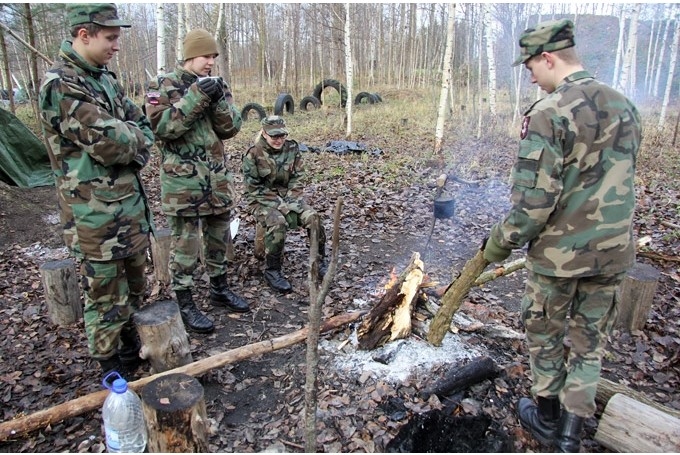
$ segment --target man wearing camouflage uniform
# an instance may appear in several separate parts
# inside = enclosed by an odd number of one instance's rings
[[[617,314],[615,290],[634,261],[632,224],[635,202],[634,180],[635,162],[641,139],[640,117],[635,106],[620,93],[595,80],[581,65],[574,49],[573,23],[567,19],[542,23],[525,31],[519,41],[521,53],[514,65],[524,64],[531,73],[532,80],[549,94],[527,110],[522,126],[519,154],[512,172],[512,208],[502,221],[493,226],[483,248],[484,256],[489,262],[502,262],[512,251],[528,243],[527,262],[528,276],[522,310],[533,378],[532,395],[537,399],[522,398],[518,405],[519,422],[544,444],[554,444],[560,452],[579,452],[583,420],[593,415],[604,346]],[[567,330],[573,344],[565,363],[563,343]]]
[[[41,121],[55,178],[64,239],[71,252],[81,260],[81,271],[84,296],[84,319],[90,355],[100,363],[103,371],[129,372],[138,362],[139,341],[131,317],[140,304],[146,289],[145,264],[150,232],[153,226],[139,173],[149,158],[149,149],[153,144],[153,135],[148,121],[139,108],[127,97],[106,65],[119,49],[120,27],[130,27],[129,23],[119,19],[115,4],[69,4],[67,8],[72,38],[62,41],[58,60],[45,75],[39,98]]]
[[[301,226],[309,230],[314,220],[318,220],[318,213],[302,199],[303,188],[301,178],[303,174],[302,158],[297,141],[287,140],[288,132],[283,118],[279,116],[269,116],[262,120],[262,128],[253,145],[244,156],[242,166],[246,188],[245,198],[250,212],[265,231],[264,237],[266,268],[264,274],[266,282],[274,289],[285,294],[292,290],[292,286],[282,273],[282,255],[285,243],[286,231]],[[323,277],[328,269],[325,251],[326,236],[322,225],[319,221],[319,253],[321,260],[318,274]]]
[[[217,44],[211,34],[199,28],[188,33],[183,44],[183,65],[151,82],[145,105],[156,138],[160,143],[162,155],[161,179],[162,209],[167,216],[171,230],[172,242],[170,265],[172,283],[185,325],[197,333],[208,333],[214,330],[214,323],[197,308],[192,298],[193,278],[201,246],[199,235],[202,228],[204,256],[210,280],[210,299],[212,304],[226,307],[229,311],[246,312],[250,310],[246,301],[228,288],[226,251],[230,233],[230,210],[235,204],[235,190],[232,176],[226,167],[223,140],[233,137],[240,131],[242,121],[227,84],[220,78],[208,78],[218,54]]]

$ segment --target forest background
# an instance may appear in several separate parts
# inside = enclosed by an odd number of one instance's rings
[[[528,81],[523,67],[510,67],[517,52],[517,40],[523,29],[539,21],[566,17],[575,21],[577,46],[585,67],[598,79],[621,90],[640,105],[649,106],[659,125],[666,123],[668,105],[679,93],[677,52],[680,33],[677,4],[572,3],[468,3],[454,4],[432,3],[276,3],[118,3],[119,14],[134,25],[122,32],[121,51],[109,65],[131,96],[140,97],[148,80],[172,69],[181,58],[181,42],[187,31],[202,27],[215,35],[221,50],[214,73],[227,79],[241,104],[252,101],[269,106],[278,93],[290,93],[297,101],[309,93],[321,79],[338,79],[356,93],[362,90],[374,92],[383,87],[419,90],[441,86],[449,14],[455,14],[454,40],[451,61],[451,110],[467,110],[483,123],[511,116],[512,124],[540,93]],[[58,54],[59,45],[68,33],[65,3],[0,3],[0,76],[5,104],[13,110],[10,86],[18,101],[33,100],[41,77]],[[351,84],[345,79],[345,55],[352,55],[353,73]],[[351,31],[348,42],[343,35],[347,20]]]

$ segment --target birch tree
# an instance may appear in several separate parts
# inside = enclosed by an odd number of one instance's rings
[[[183,61],[183,41],[186,34],[186,4],[182,3],[177,4],[178,9],[177,16],[177,24],[176,47],[176,61],[178,62]]]
[[[445,52],[442,67],[442,84],[440,93],[439,104],[435,134],[435,139],[434,152],[440,159],[443,163],[443,158],[442,153],[444,128],[448,94],[451,82],[451,63],[453,52],[453,48],[455,24],[455,3],[448,3],[448,10],[447,35]]]
[[[673,10],[675,29],[671,48],[670,65],[670,69],[666,83],[666,87],[659,120],[658,128],[663,128],[665,124],[665,119],[668,106],[669,105],[673,79],[677,60],[680,37],[680,22],[678,19],[678,7],[674,4]]]
[[[660,75],[661,75],[663,66],[665,53],[665,49],[669,47],[667,40],[668,40],[669,31],[672,25],[671,17],[666,17],[666,24],[659,53],[657,66],[655,64],[655,74],[654,85],[652,95],[655,99],[658,97],[660,81]]]
[[[352,58],[351,35],[350,10],[350,3],[346,3],[345,8],[344,43],[345,51],[345,59],[346,79],[347,91],[346,114],[346,139],[349,140],[352,134],[352,104],[353,96],[352,92],[353,80],[353,63]]]
[[[482,6],[484,27],[486,32],[486,49],[488,68],[488,96],[490,112],[495,117],[497,113],[496,106],[496,65],[494,49],[494,34],[491,26],[491,22],[493,19],[490,11],[488,5],[484,4]]]
[[[621,63],[621,57],[623,53],[624,46],[625,26],[626,21],[625,10],[625,5],[620,5],[619,24],[619,33],[617,43],[617,47],[615,60],[614,67],[614,73],[612,81],[612,86],[617,88],[619,80],[619,74]]]
[[[157,45],[157,75],[160,75],[166,72],[167,68],[165,53],[166,44],[165,35],[165,28],[164,7],[163,3],[159,3],[156,8]]]
[[[291,16],[290,11],[291,5],[285,3],[283,6],[283,47],[282,66],[279,84],[283,90],[287,85],[287,61],[288,51],[290,39],[290,28]]]
[[[618,90],[625,94],[632,96],[633,88],[631,81],[635,81],[631,73],[634,69],[634,59],[637,40],[637,30],[639,14],[639,8],[636,4],[632,9],[630,17],[630,24],[625,53],[621,70],[620,80],[617,86]]]

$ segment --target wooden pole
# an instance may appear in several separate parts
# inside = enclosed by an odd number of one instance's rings
[[[452,282],[442,298],[442,304],[440,309],[431,322],[429,331],[427,335],[427,341],[436,346],[440,346],[445,335],[449,328],[453,315],[459,308],[464,298],[477,279],[489,263],[484,259],[482,250],[478,250],[475,256],[466,263],[458,279]]]
[[[171,245],[171,230],[168,228],[164,228],[160,229],[157,229],[155,235],[151,237],[151,254],[153,262],[155,279],[159,282],[166,285],[170,284],[171,278],[169,267],[169,261]]]
[[[308,329],[306,327],[295,332],[271,339],[229,350],[189,364],[128,383],[128,387],[136,391],[150,382],[165,375],[176,373],[183,373],[193,376],[200,375],[215,368],[288,347],[303,341],[307,338]],[[25,433],[51,425],[66,419],[74,417],[101,407],[109,392],[108,390],[102,390],[69,401],[56,406],[8,421],[0,423],[0,442],[19,437]],[[328,320],[320,328],[322,333],[332,330],[354,321],[363,315],[364,311],[340,314]]]
[[[11,35],[30,50],[40,57],[51,66],[54,62],[24,40],[19,36],[12,30],[7,26],[0,21],[0,27],[2,27],[5,31]]]

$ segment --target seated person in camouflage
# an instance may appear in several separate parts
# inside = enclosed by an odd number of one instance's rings
[[[288,132],[283,118],[279,116],[270,116],[262,120],[262,128],[253,145],[244,156],[242,165],[246,190],[245,196],[249,211],[264,229],[264,236],[266,267],[264,276],[269,286],[280,292],[286,293],[292,291],[292,286],[282,273],[282,258],[287,230],[296,228],[300,226],[309,229],[314,218],[318,218],[317,212],[302,199],[303,189],[301,179],[303,172],[301,152],[296,141],[287,140]],[[322,224],[319,222],[319,254],[321,259],[319,271],[320,276],[324,276],[328,268],[325,251],[326,236]]]
[[[44,76],[39,97],[40,118],[55,178],[64,239],[72,254],[79,259],[84,297],[84,320],[90,356],[99,362],[105,374],[114,369],[124,375],[130,373],[139,361],[140,344],[131,316],[140,304],[146,289],[145,263],[153,223],[138,172],[149,159],[153,136],[149,122],[140,109],[127,97],[106,65],[118,51],[121,27],[130,27],[129,22],[118,19],[115,4],[69,4],[66,8],[72,36],[62,42],[58,59]]]
[[[149,84],[145,107],[162,154],[162,163],[160,172],[162,207],[171,229],[171,248],[170,269],[172,277],[171,285],[176,294],[183,321],[188,328],[201,334],[214,331],[214,323],[197,308],[192,298],[193,276],[199,257],[199,248],[203,248],[206,268],[210,278],[210,302],[236,312],[248,312],[250,308],[245,300],[230,290],[227,284],[227,248],[230,232],[230,211],[235,204],[235,191],[232,177],[225,163],[223,140],[233,137],[239,132],[242,123],[239,111],[235,106],[228,86],[222,79],[209,77],[218,52],[216,43],[211,34],[204,30],[199,29],[188,32],[183,43],[184,63],[173,72],[162,76]],[[199,239],[199,229],[202,229],[203,245]]]

